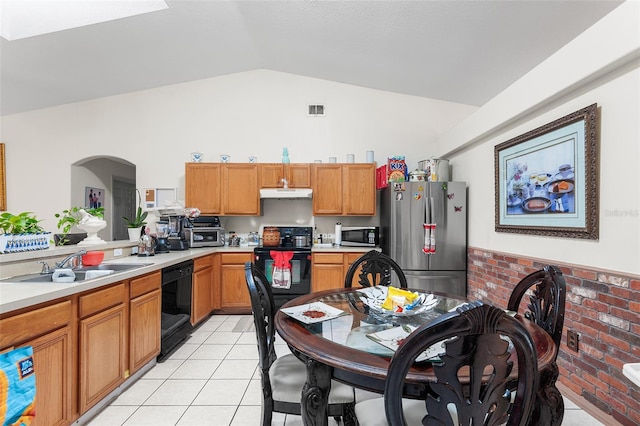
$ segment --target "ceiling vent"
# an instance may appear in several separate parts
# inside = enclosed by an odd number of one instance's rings
[[[325,106],[323,105],[308,105],[308,115],[311,116],[324,116],[325,112]]]

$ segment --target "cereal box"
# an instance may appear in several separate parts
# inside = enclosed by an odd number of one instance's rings
[[[392,183],[395,182],[403,182],[407,181],[407,168],[404,156],[395,156],[388,159],[387,165],[388,177],[388,182]]]

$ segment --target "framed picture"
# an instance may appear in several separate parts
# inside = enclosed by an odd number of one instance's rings
[[[106,190],[98,188],[92,187],[85,187],[85,207],[90,208],[95,208],[104,207],[105,191]]]
[[[527,133],[497,145],[494,152],[495,178],[495,231],[502,232],[590,239],[598,239],[599,215],[598,178],[597,104],[593,104]]]

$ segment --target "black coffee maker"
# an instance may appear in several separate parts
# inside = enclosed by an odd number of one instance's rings
[[[170,251],[169,234],[169,222],[162,220],[156,223],[156,238],[155,253],[167,253]]]

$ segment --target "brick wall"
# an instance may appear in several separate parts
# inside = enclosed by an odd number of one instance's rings
[[[622,374],[622,364],[640,362],[640,277],[593,269],[583,266],[564,264],[557,261],[529,258],[475,248],[468,248],[468,294],[470,299],[484,300],[499,306],[506,306],[512,290],[523,277],[551,263],[560,268],[567,284],[566,307],[563,337],[558,358],[561,382],[601,410],[612,416],[622,424],[631,426],[640,424],[640,389]],[[579,333],[579,352],[572,351],[566,345],[566,332],[569,328]]]

